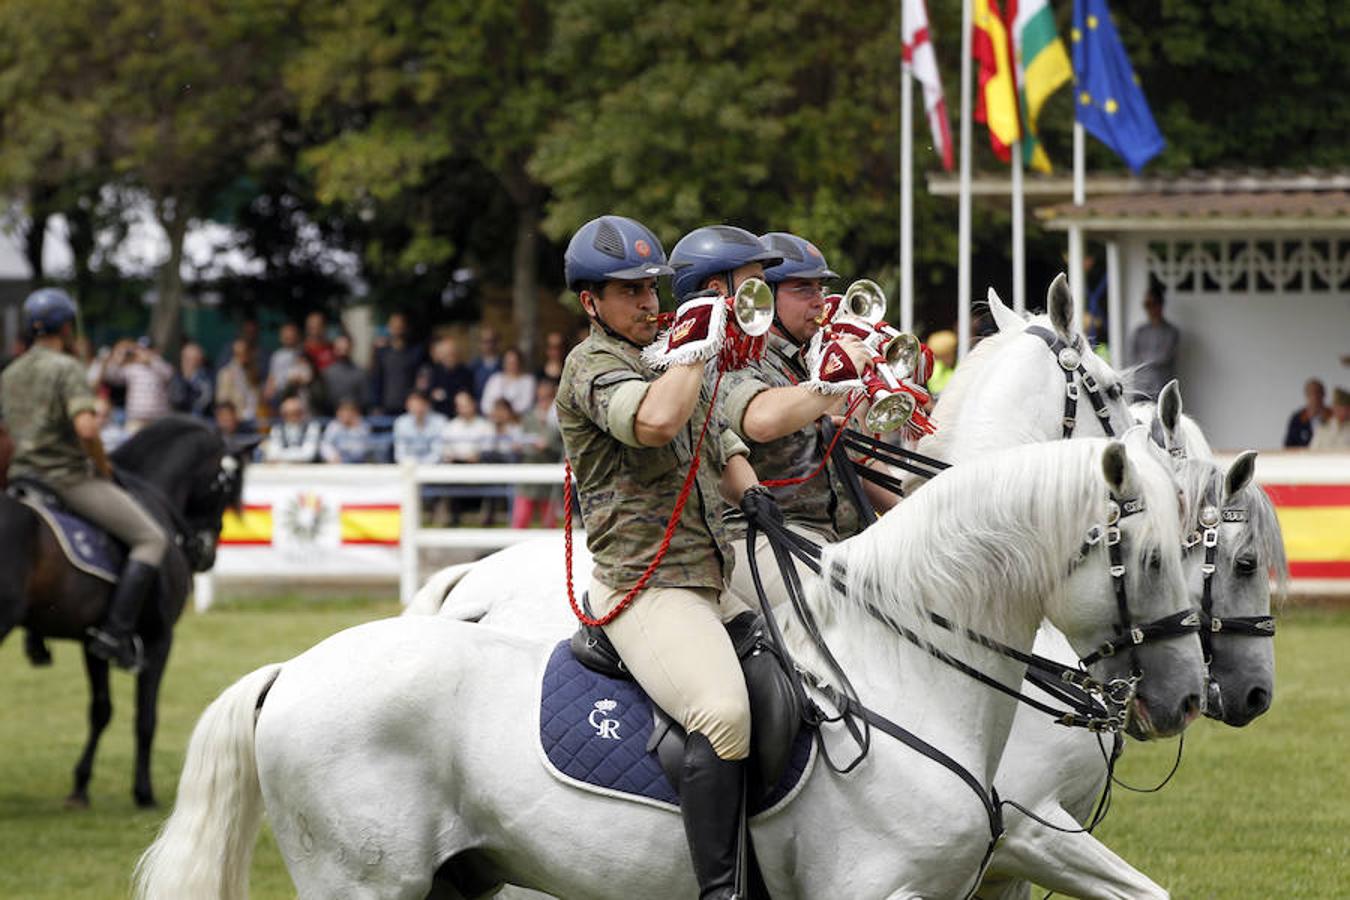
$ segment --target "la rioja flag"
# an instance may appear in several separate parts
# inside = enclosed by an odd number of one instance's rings
[[[934,149],[942,159],[944,170],[953,170],[953,148],[947,111],[940,76],[930,35],[925,0],[903,0],[903,59],[905,65],[922,86],[926,113],[929,123]]]

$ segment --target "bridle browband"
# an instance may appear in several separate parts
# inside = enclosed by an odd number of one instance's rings
[[[1110,421],[1111,412],[1106,403],[1100,384],[1082,363],[1083,356],[1091,351],[1087,348],[1081,335],[1074,334],[1071,344],[1058,334],[1042,326],[1034,325],[1025,328],[1025,333],[1035,336],[1044,342],[1055,356],[1065,380],[1065,402],[1062,420],[1063,438],[1071,438],[1076,425],[1079,390],[1075,375],[1080,381],[1107,437],[1114,437],[1115,433]]]

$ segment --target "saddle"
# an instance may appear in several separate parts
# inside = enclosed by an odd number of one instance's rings
[[[750,702],[752,720],[750,753],[747,772],[748,796],[754,801],[771,797],[779,791],[790,766],[799,755],[798,741],[805,713],[793,689],[792,677],[766,636],[762,618],[754,612],[744,612],[725,625],[742,667]],[[569,641],[570,653],[585,667],[601,675],[624,681],[634,681],[602,628],[582,624]],[[678,784],[686,736],[684,729],[655,704],[651,704],[653,727],[646,746],[647,752],[654,752],[671,784]]]
[[[102,529],[72,512],[66,507],[54,490],[40,481],[26,476],[11,479],[6,491],[9,496],[32,509],[49,527],[71,565],[80,571],[111,584],[117,584],[126,559],[127,548]]]

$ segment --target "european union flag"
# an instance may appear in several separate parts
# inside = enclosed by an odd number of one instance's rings
[[[1153,118],[1146,99],[1129,61],[1104,0],[1075,0],[1072,37],[1073,61],[1077,95],[1077,118],[1089,132],[1112,149],[1137,174],[1146,162],[1161,152],[1166,144]]]

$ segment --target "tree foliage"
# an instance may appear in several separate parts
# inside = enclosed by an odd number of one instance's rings
[[[840,4],[814,0],[768,7],[745,0],[425,0],[353,0],[335,5],[290,0],[7,0],[0,16],[0,194],[21,200],[30,215],[29,254],[40,260],[41,222],[60,211],[72,224],[82,285],[97,283],[95,233],[117,218],[119,197],[149,197],[174,249],[162,270],[156,332],[168,340],[175,326],[181,237],[191,219],[230,220],[265,268],[262,277],[223,290],[230,301],[294,307],[349,290],[309,250],[317,242],[356,250],[371,297],[387,304],[433,306],[456,268],[472,265],[489,284],[510,285],[523,343],[532,342],[539,287],[560,288],[559,247],[579,224],[600,213],[620,212],[648,222],[668,244],[694,226],[726,220],[757,230],[797,230],[821,245],[840,272],[892,276],[896,266],[899,224],[899,4]],[[1113,0],[1112,11],[1169,146],[1149,172],[1244,166],[1346,166],[1350,128],[1350,6],[1325,0],[1290,7],[1275,0],[1232,0],[1222,4]],[[914,200],[920,303],[948,304],[955,266],[955,203],[927,195],[921,181]],[[998,211],[975,219],[976,278],[1007,287],[1007,216]],[[931,3],[932,31],[954,116],[959,102],[960,4]],[[1061,168],[1069,163],[1073,92],[1064,89],[1047,104],[1039,127],[1048,151]],[[1033,274],[1059,265],[1057,240],[1032,230]],[[936,168],[921,110],[916,109],[916,164],[921,171]],[[1095,172],[1123,168],[1105,147],[1089,142],[1089,165]],[[999,170],[977,126],[976,169]],[[1055,13],[1066,36],[1072,4],[1060,0]]]

